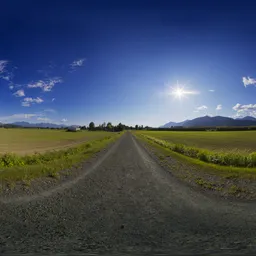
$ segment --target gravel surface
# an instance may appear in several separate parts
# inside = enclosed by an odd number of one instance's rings
[[[156,163],[139,143],[130,133],[126,133],[103,155],[94,164],[81,178],[65,184],[58,188],[36,195],[8,199],[4,198],[0,199],[0,253],[77,253],[101,252],[113,253],[117,252],[130,253],[157,253],[182,254],[186,253],[215,254],[229,254],[256,253],[256,206],[254,202],[246,203],[216,199],[194,190],[180,182]]]

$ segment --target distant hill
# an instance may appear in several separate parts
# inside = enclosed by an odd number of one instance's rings
[[[66,125],[62,124],[61,125],[50,123],[32,123],[21,121],[23,122],[16,122],[12,123],[12,125],[16,125],[21,127],[42,128],[63,128],[67,127]]]
[[[242,118],[236,118],[236,120],[247,120],[248,122],[248,120],[252,121],[256,121],[256,118],[250,116],[246,116]]]
[[[188,121],[190,120],[186,120],[182,122],[170,122],[165,124],[165,125],[159,127],[162,128],[168,128],[173,127],[182,126]]]
[[[166,124],[160,127],[161,128],[169,128],[172,126],[194,127],[206,127],[225,126],[256,126],[256,118],[248,116],[240,119],[235,119],[227,117],[219,116],[212,117],[208,116],[202,116],[204,117],[199,117],[191,120],[187,120],[183,122],[178,123],[172,122]],[[170,126],[168,125],[171,124]],[[172,124],[177,124],[175,125]]]

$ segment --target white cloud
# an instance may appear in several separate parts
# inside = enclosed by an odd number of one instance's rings
[[[25,95],[24,90],[20,89],[22,90],[19,90],[12,94],[15,96],[18,97],[24,97]]]
[[[60,121],[62,122],[66,122],[69,121],[65,118],[64,118]]]
[[[39,97],[35,98],[27,97],[28,98],[24,98],[25,103],[26,102],[35,103],[41,103],[44,101]]]
[[[251,104],[243,105],[238,103],[232,108],[235,112],[236,110],[236,115],[234,116],[238,117],[239,115],[239,117],[247,115],[254,116],[256,116],[256,104]]]
[[[233,111],[234,110],[238,112],[247,111],[256,111],[256,104],[254,104],[242,105],[238,103],[233,107]]]
[[[247,87],[249,85],[255,85],[256,87],[256,79],[248,77],[244,77],[243,76],[242,81],[245,87]]]
[[[33,104],[35,103],[39,104],[43,102],[43,101],[44,100],[39,97],[35,98],[27,97],[28,98],[24,98],[22,102],[22,106],[26,107],[30,107],[32,103]]]
[[[56,101],[55,100],[55,98],[52,98],[52,102]]]
[[[61,78],[51,78],[53,79],[49,79],[44,81],[45,80],[40,80],[34,83],[31,83],[26,86],[29,88],[41,88],[44,92],[48,92],[52,90],[52,89],[55,85],[55,84],[63,82]]]
[[[216,110],[218,111],[222,109],[222,105],[220,103],[218,106],[217,104]]]
[[[5,69],[8,63],[8,61],[6,60],[0,60],[0,74],[5,72],[6,70]]]
[[[215,92],[215,90],[211,89],[210,88],[209,92]]]
[[[195,109],[199,111],[208,109],[208,107],[204,105],[200,106]]]
[[[9,89],[11,90],[15,88],[14,87],[13,85],[9,85]]]
[[[232,107],[233,110],[238,111],[242,105],[238,103],[236,105]]]
[[[73,68],[79,67],[83,66],[83,64],[85,60],[85,58],[81,58],[83,59],[79,59],[74,61],[69,65]]]
[[[46,121],[51,121],[49,118],[45,117],[38,117],[37,120],[39,121],[48,122]]]

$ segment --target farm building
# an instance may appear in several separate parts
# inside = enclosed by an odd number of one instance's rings
[[[72,127],[68,127],[68,131],[79,131],[81,129],[79,127],[71,126]]]

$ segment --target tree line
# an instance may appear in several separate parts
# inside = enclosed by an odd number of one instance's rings
[[[88,126],[84,125],[85,126],[80,126],[78,127],[82,130],[97,131],[108,131],[117,132],[125,130],[135,130],[152,129],[151,127],[145,126],[145,127],[142,125],[128,126],[124,124],[120,123],[118,125],[114,125],[110,122],[101,124],[97,126],[96,126],[94,122],[90,122]],[[59,130],[68,129],[68,127],[37,127],[33,126],[29,127],[24,127],[19,125],[11,124],[6,124],[0,123],[0,128],[15,128],[34,129],[36,128],[41,129],[46,129]]]
[[[128,126],[124,124],[120,123],[118,125],[114,125],[110,122],[101,124],[97,126],[96,126],[94,122],[90,122],[88,127],[84,126],[79,127],[83,130],[88,129],[90,131],[109,131],[116,132],[126,130],[142,130],[143,128],[143,124],[142,126],[136,125],[134,127],[132,126]]]
[[[101,124],[97,126],[96,126],[94,122],[90,122],[88,127],[84,126],[80,126],[81,131],[82,130],[97,131],[108,131],[117,132],[125,130],[140,130],[147,129],[151,128],[147,126],[145,127],[143,127],[143,125],[128,126],[124,124],[120,123],[118,125],[114,125],[110,122]]]

